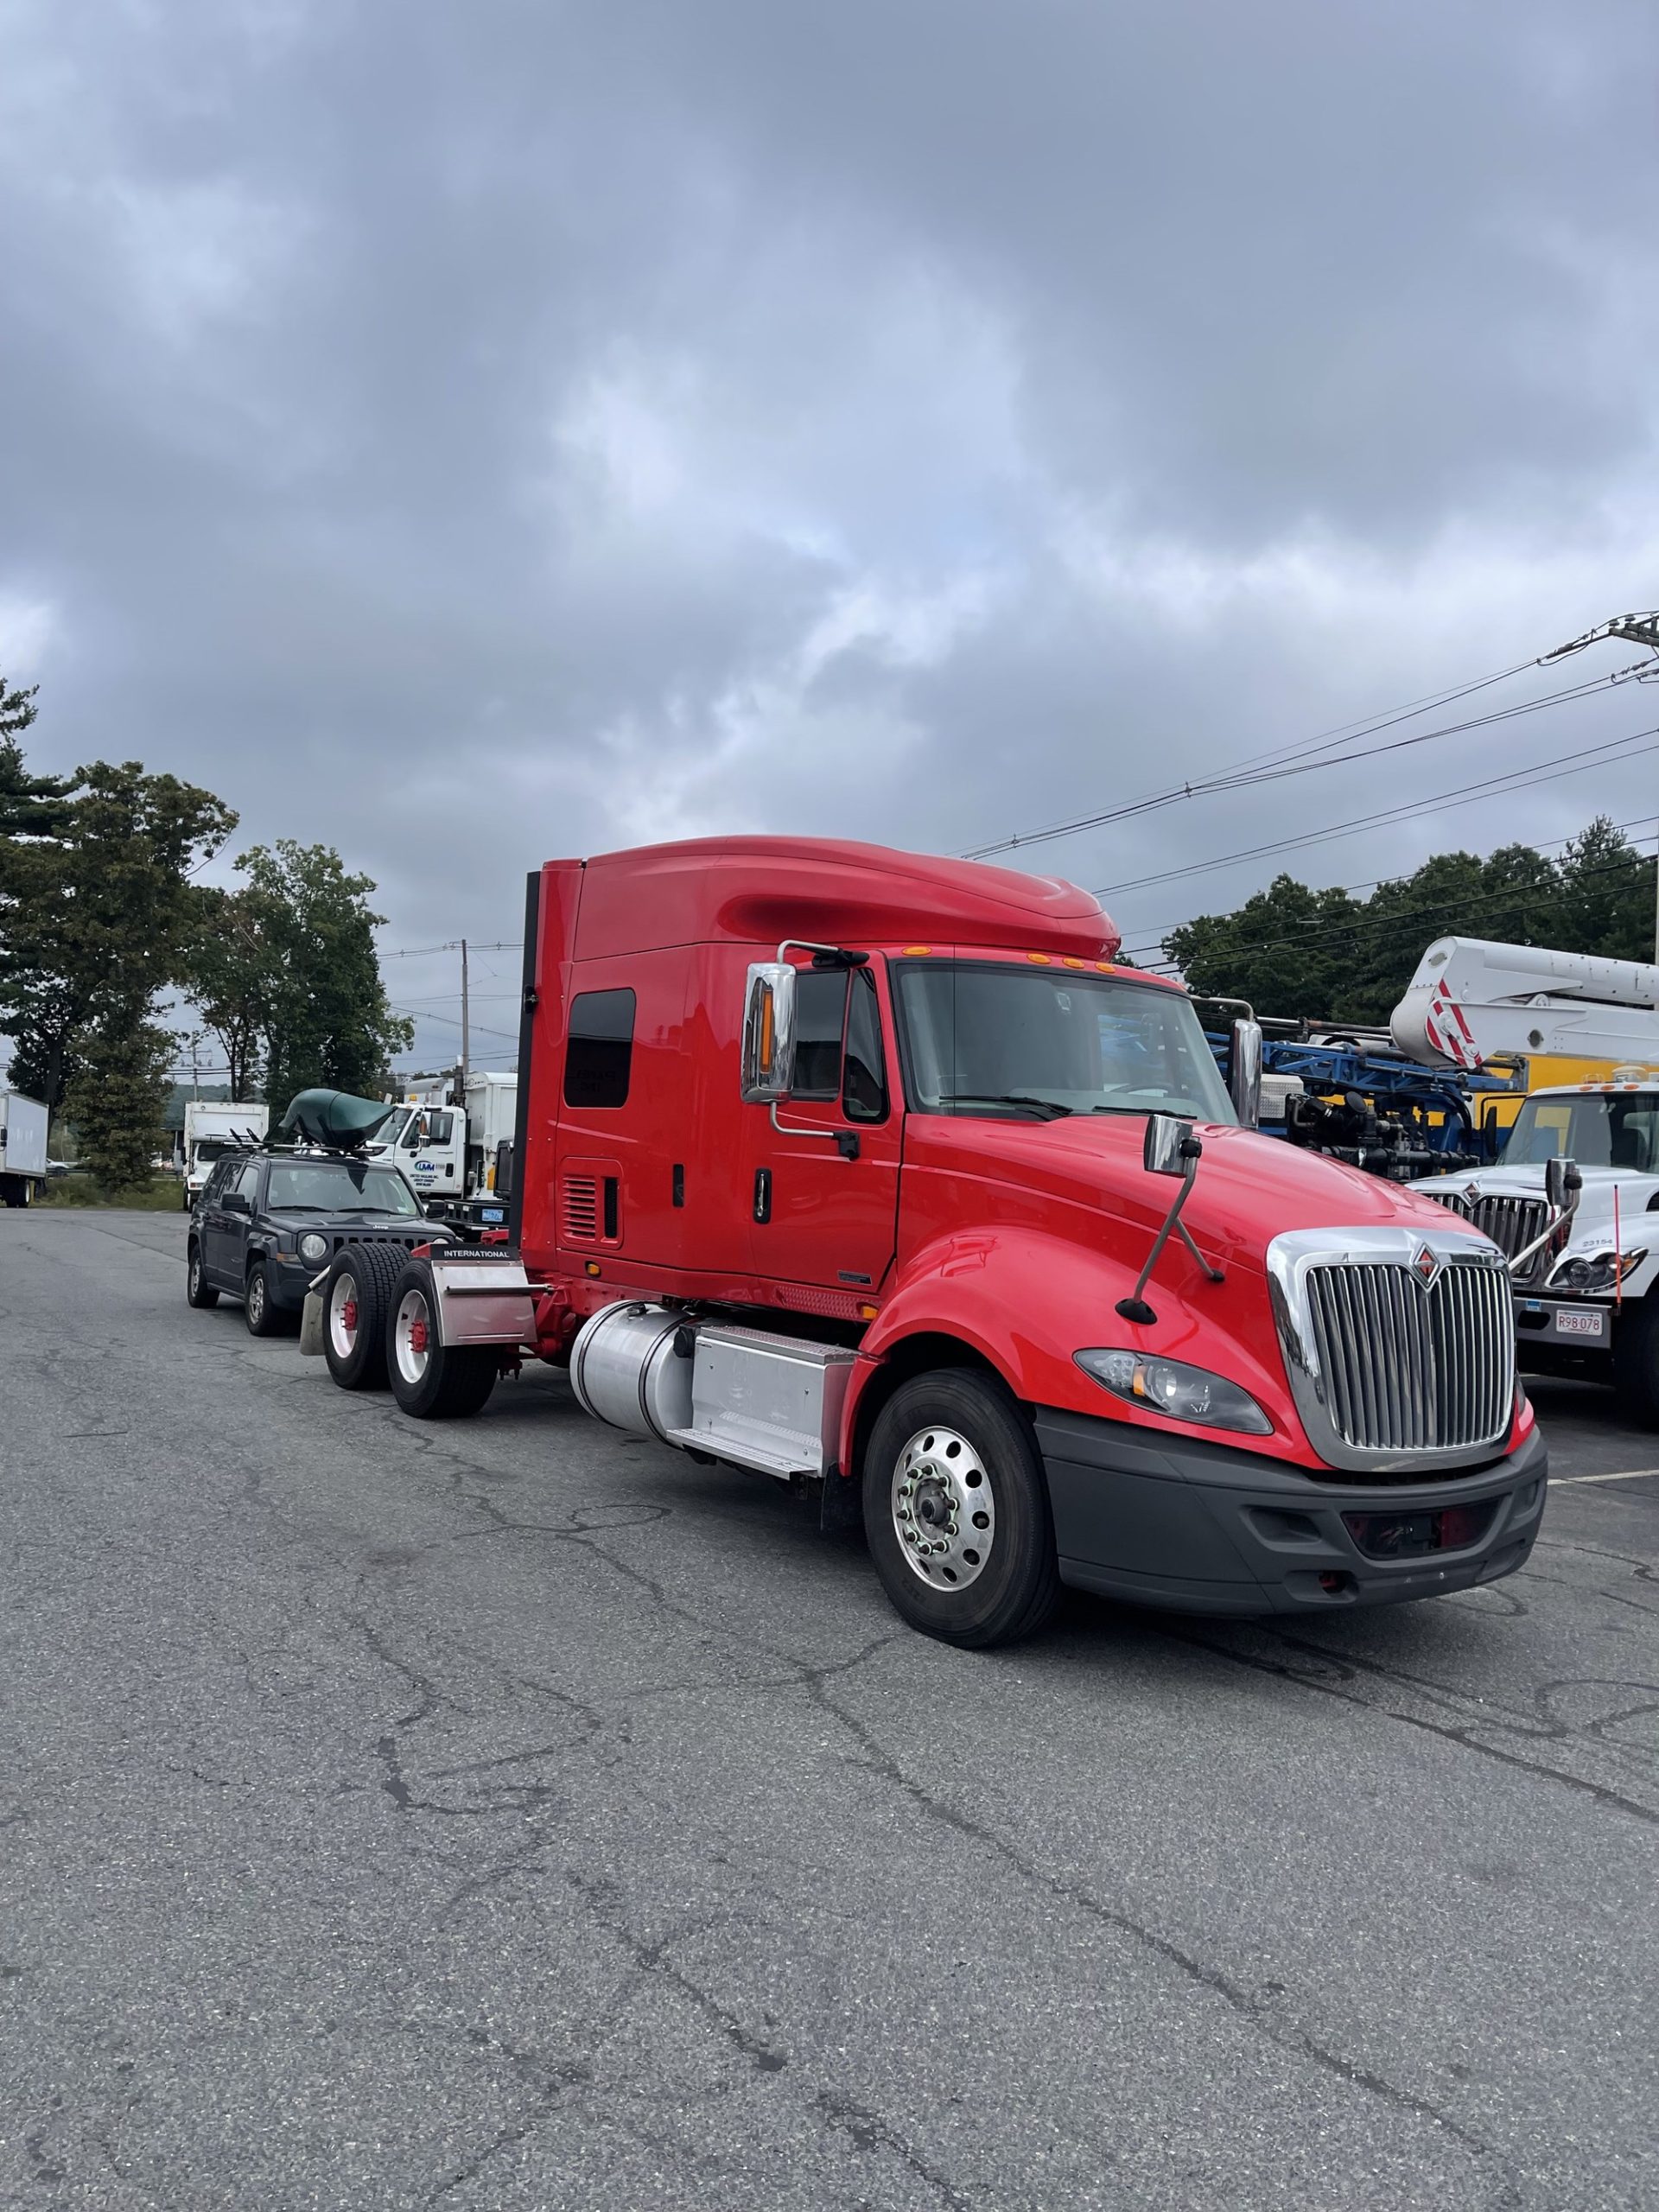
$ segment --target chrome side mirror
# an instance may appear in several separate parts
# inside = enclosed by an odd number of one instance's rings
[[[1194,1163],[1202,1152],[1190,1122],[1171,1116],[1154,1114],[1147,1116],[1143,1143],[1143,1164],[1146,1173],[1173,1176],[1185,1176],[1189,1173],[1189,1157]],[[1190,1155],[1185,1148],[1190,1139],[1192,1149]]]
[[[1240,1124],[1254,1129],[1260,1124],[1264,1035],[1260,1024],[1253,1020],[1237,1020],[1231,1026],[1230,1035],[1229,1091]]]
[[[785,962],[753,963],[748,968],[741,1064],[741,1097],[747,1103],[775,1103],[789,1097],[793,1084],[796,1027],[796,969]]]
[[[1545,1188],[1547,1198],[1552,1211],[1559,1212],[1568,1209],[1568,1194],[1580,1192],[1582,1185],[1582,1176],[1576,1161],[1557,1154],[1545,1163]]]

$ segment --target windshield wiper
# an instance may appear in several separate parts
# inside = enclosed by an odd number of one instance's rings
[[[940,1103],[961,1103],[1020,1108],[1047,1121],[1070,1116],[1073,1109],[1053,1100],[1009,1095],[968,1094],[942,1094]]]

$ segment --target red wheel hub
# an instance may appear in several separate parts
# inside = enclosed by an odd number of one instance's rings
[[[428,1325],[425,1319],[417,1318],[410,1322],[409,1340],[411,1351],[417,1356],[424,1354],[428,1347]]]
[[[358,1325],[358,1306],[355,1300],[349,1300],[344,1302],[340,1309],[340,1319],[342,1326],[347,1332],[354,1332]]]

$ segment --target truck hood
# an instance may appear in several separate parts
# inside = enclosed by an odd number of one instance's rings
[[[1378,1224],[1418,1225],[1442,1231],[1460,1217],[1412,1191],[1274,1137],[1237,1127],[1196,1124],[1205,1150],[1183,1217],[1200,1243],[1217,1257],[1261,1266],[1267,1243],[1284,1230]],[[1140,1116],[1101,1116],[1039,1123],[975,1117],[915,1116],[906,1128],[906,1162],[1012,1183],[1143,1225],[1160,1220],[1179,1187],[1176,1179],[1147,1174],[1142,1164],[1145,1120]]]

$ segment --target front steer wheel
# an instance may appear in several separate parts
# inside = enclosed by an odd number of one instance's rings
[[[1021,1410],[997,1381],[969,1370],[944,1370],[918,1376],[900,1387],[878,1416],[865,1454],[862,1488],[864,1524],[870,1550],[887,1594],[900,1614],[916,1629],[957,1646],[982,1649],[1028,1637],[1044,1625],[1058,1599],[1058,1572],[1045,1477],[1032,1431]]]
[[[448,1346],[442,1342],[433,1272],[428,1262],[417,1260],[407,1263],[397,1278],[388,1301],[385,1347],[386,1367],[393,1394],[403,1411],[418,1419],[466,1418],[479,1412],[492,1394],[499,1368],[496,1347]]]
[[[256,1261],[249,1269],[245,1290],[244,1315],[248,1332],[257,1338],[276,1337],[288,1332],[287,1317],[271,1298],[267,1271],[264,1262]]]
[[[390,1296],[405,1256],[402,1249],[370,1243],[353,1243],[342,1248],[331,1266],[323,1287],[324,1352],[330,1372],[340,1387],[352,1390],[385,1389],[387,1382],[385,1351],[386,1318]]]

